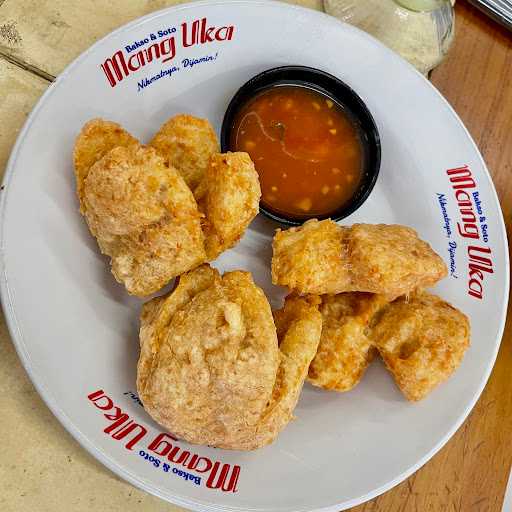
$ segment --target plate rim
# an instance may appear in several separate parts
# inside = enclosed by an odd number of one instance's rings
[[[17,137],[6,166],[2,182],[2,193],[0,200],[0,297],[8,331],[19,358],[32,383],[45,404],[70,435],[91,455],[115,474],[140,489],[168,502],[194,510],[204,510],[205,506],[212,510],[239,512],[243,510],[258,512],[269,512],[267,508],[243,509],[190,498],[176,493],[170,488],[167,494],[142,477],[135,475],[98,448],[66,414],[46,386],[44,377],[35,371],[18,323],[7,276],[4,250],[5,242],[5,225],[9,186],[23,142],[42,106],[79,63],[111,37],[121,34],[147,22],[170,13],[214,5],[273,5],[285,10],[304,12],[321,18],[330,23],[339,23],[375,44],[391,58],[400,62],[424,80],[442,101],[465,134],[481,165],[499,212],[497,220],[502,236],[505,259],[504,264],[505,282],[500,323],[498,327],[495,348],[476,392],[463,412],[429,452],[395,478],[362,496],[340,503],[327,504],[315,509],[301,509],[294,512],[332,512],[347,509],[367,502],[395,487],[417,471],[431,459],[453,436],[467,418],[479,399],[487,383],[495,363],[502,341],[507,315],[510,285],[510,263],[507,232],[500,201],[494,183],[481,153],[467,128],[446,98],[441,93],[427,78],[401,57],[372,36],[353,26],[340,21],[324,12],[297,5],[289,4],[274,0],[203,0],[163,8],[135,19],[113,30],[97,41],[70,62],[49,86],[32,109]],[[292,510],[284,507],[280,512]]]

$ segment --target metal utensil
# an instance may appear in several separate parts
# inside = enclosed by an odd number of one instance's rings
[[[512,29],[512,0],[469,0],[473,5],[488,15],[496,21],[509,29]]]

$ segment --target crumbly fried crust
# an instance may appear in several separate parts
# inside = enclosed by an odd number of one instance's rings
[[[252,219],[257,215],[261,193],[258,176],[250,157],[245,153],[218,154],[218,142],[212,127],[207,120],[179,114],[167,121],[155,136],[151,147],[143,146],[116,123],[95,119],[85,124],[75,143],[74,159],[80,208],[102,252],[112,258],[112,271],[117,280],[125,285],[129,293],[142,296],[155,292],[175,277],[208,260],[212,260],[239,241]],[[199,209],[191,190],[196,189],[201,204]]]
[[[117,280],[125,285],[129,293],[142,296],[155,292],[175,277],[205,261],[204,241],[200,220],[200,214],[192,194],[176,170],[167,166],[154,149],[141,146],[117,147],[111,150],[91,167],[83,186],[83,203],[85,207],[85,216],[92,234],[97,238],[100,249],[112,259],[112,271]]]
[[[77,138],[75,143],[73,156],[76,181],[77,193],[80,203],[81,212],[84,213],[83,196],[83,185],[90,168],[108,152],[115,147],[119,146],[128,147],[138,146],[139,142],[118,124],[114,122],[104,120],[99,118],[88,121],[83,127]]]
[[[168,163],[178,170],[191,190],[194,191],[201,182],[206,172],[210,158],[213,154],[218,153],[220,149],[216,134],[208,120],[184,114],[180,114],[173,117],[163,124],[150,143]]]
[[[399,225],[388,225],[354,224],[351,229],[348,238],[348,252],[350,264],[351,277],[353,285],[362,291],[381,293],[394,297],[404,295],[417,288],[423,288],[432,286],[447,275],[447,268],[441,257],[434,252],[430,245],[419,238],[417,232],[411,228]]]
[[[416,232],[412,228],[396,225],[384,225],[356,224],[351,227],[343,227],[329,220],[319,221],[312,219],[300,227],[276,232],[273,242],[272,277],[273,283],[285,286],[300,293],[331,294],[354,291],[377,293],[393,298],[409,293],[416,288],[430,286],[445,276],[447,272],[446,265],[427,243],[419,239]]]
[[[369,335],[376,345],[388,368],[400,389],[409,400],[416,401],[423,398],[442,382],[446,380],[459,366],[470,342],[470,326],[468,318],[461,312],[438,297],[424,292],[413,294],[409,299],[401,297],[382,310],[375,318]]]
[[[229,152],[225,154],[216,154],[211,157],[204,180],[206,192],[203,200],[199,202],[199,206],[205,213],[203,225],[207,258],[210,262],[224,251],[234,246],[240,239],[250,223],[258,213],[261,192],[258,175],[252,161],[247,153],[240,152],[234,153]]]
[[[335,295],[324,295],[320,297],[321,302],[320,311],[322,315],[323,325],[321,338],[317,353],[310,366],[309,370],[308,381],[316,386],[341,392],[348,391],[358,384],[376,352],[374,345],[367,335],[367,328],[375,313],[388,303],[386,296],[359,292],[351,292]]]
[[[206,264],[195,270],[181,276],[177,288],[166,297],[154,299],[145,305],[141,317],[141,353],[138,366],[137,387],[145,408],[153,418],[176,435],[192,443],[203,444],[230,449],[251,450],[272,442],[290,419],[309,365],[318,345],[322,320],[315,306],[306,307],[303,316],[290,322],[282,337],[280,349],[269,304],[262,291],[253,282],[250,273],[237,271],[221,275]]]
[[[272,277],[273,283],[285,286],[300,293],[320,294],[337,293],[350,288],[350,276],[343,252],[346,234],[349,230],[329,221],[319,221],[312,219],[301,226],[283,231],[278,229],[273,240]]]

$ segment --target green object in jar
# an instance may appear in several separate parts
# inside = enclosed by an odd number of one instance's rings
[[[407,9],[417,12],[429,12],[443,7],[443,4],[446,4],[446,0],[395,0],[397,4],[398,4]]]

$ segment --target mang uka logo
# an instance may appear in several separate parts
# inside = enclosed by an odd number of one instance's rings
[[[104,417],[110,424],[104,428],[103,432],[115,440],[124,443],[125,450],[132,451],[141,444],[150,452],[162,457],[175,466],[181,466],[196,473],[205,480],[207,488],[230,493],[234,493],[238,491],[237,487],[241,469],[239,465],[234,465],[197,454],[191,449],[187,449],[181,446],[175,437],[167,433],[160,433],[147,444],[148,431],[146,427],[133,421],[121,408],[101,389],[87,395],[87,399],[96,409],[100,410]]]
[[[115,87],[121,81],[132,73],[138,71],[154,60],[159,60],[163,63],[170,61],[176,56],[176,37],[172,35],[148,46],[126,57],[122,50],[119,50],[110,57],[105,60],[101,67],[111,87]],[[200,45],[217,41],[227,41],[232,40],[234,32],[234,26],[230,25],[218,27],[214,26],[208,26],[206,17],[189,23],[182,23],[181,28],[182,44],[183,48],[191,47],[195,45]]]

